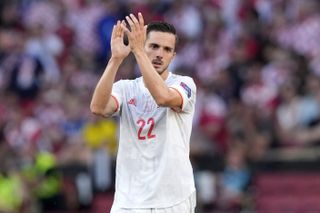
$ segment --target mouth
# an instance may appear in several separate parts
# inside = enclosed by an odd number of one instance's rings
[[[155,60],[153,61],[152,62],[153,66],[156,68],[160,67],[163,63],[161,62],[163,61]]]

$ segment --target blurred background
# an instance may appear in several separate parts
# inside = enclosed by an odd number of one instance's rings
[[[115,159],[117,150],[118,118],[103,119],[92,115],[89,110],[92,92],[110,56],[109,45],[112,27],[116,20],[123,19],[126,14],[142,12],[147,23],[152,20],[164,20],[174,24],[180,37],[176,57],[170,68],[174,73],[192,76],[197,84],[197,102],[191,142],[191,157],[196,181],[198,202],[197,213],[278,212],[298,213],[303,212],[320,212],[320,59],[320,1],[314,0],[128,0],[1,0],[0,5],[0,213],[55,213],[60,212],[81,213],[96,213],[109,212],[113,200]],[[131,55],[121,67],[116,79],[139,77],[135,59]]]

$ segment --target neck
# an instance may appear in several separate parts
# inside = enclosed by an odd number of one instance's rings
[[[164,81],[168,78],[169,74],[169,72],[170,71],[167,70],[163,71],[163,72],[159,74]]]
[[[158,73],[164,82],[165,81],[166,81],[169,75],[169,71],[167,70],[163,71],[162,73]],[[144,78],[142,77],[144,84],[145,84]]]

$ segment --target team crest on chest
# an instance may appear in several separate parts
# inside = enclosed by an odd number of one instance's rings
[[[136,99],[135,98],[131,98],[128,102],[128,105],[132,105],[136,107],[137,106]]]

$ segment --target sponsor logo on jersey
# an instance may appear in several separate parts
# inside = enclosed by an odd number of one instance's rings
[[[136,99],[135,98],[131,98],[128,102],[129,105],[134,105],[136,107],[137,106],[136,101]]]
[[[191,88],[187,86],[184,82],[181,82],[180,85],[185,91],[187,95],[188,98],[192,97],[191,96]]]

